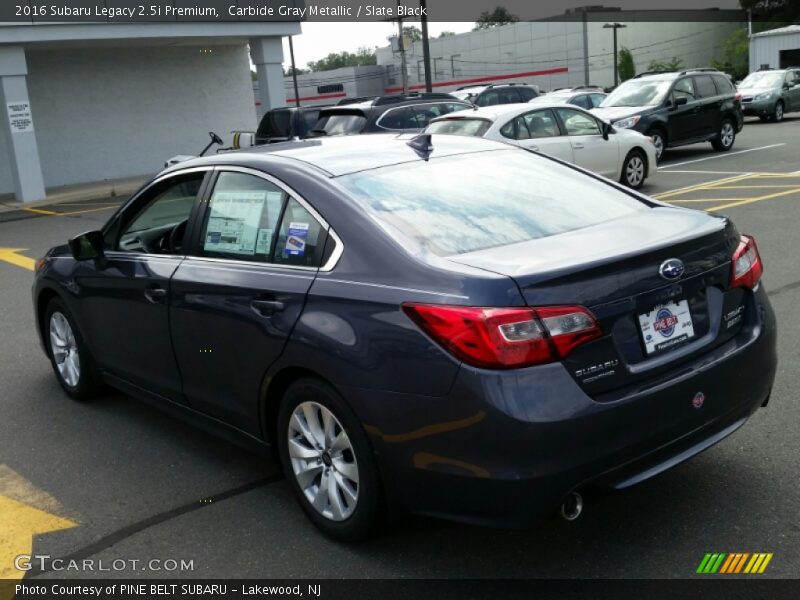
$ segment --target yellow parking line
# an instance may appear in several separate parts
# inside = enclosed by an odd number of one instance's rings
[[[668,202],[672,204],[687,203],[701,203],[724,202],[731,202],[740,200],[743,198],[705,198],[703,199],[681,199],[671,200]]]
[[[35,267],[35,259],[19,254],[22,249],[12,248],[6,248],[0,247],[0,261],[9,263],[22,268],[33,271]]]
[[[729,186],[719,186],[714,189],[760,189],[781,188],[781,189],[793,187],[797,187],[797,184],[788,184],[784,185],[770,184],[764,185],[745,185],[737,186],[739,185]]]
[[[80,214],[110,210],[117,207],[119,205],[114,205],[110,206],[106,206],[98,208],[87,209],[83,210],[73,211],[61,213],[56,213],[62,216],[70,216]]]
[[[63,214],[58,212],[41,209],[31,208],[22,208],[23,211],[46,215],[51,216],[60,216]]]
[[[661,199],[668,197],[685,194],[697,190],[712,189],[717,186],[727,183],[732,183],[752,177],[751,173],[731,177],[723,178],[721,179],[676,189],[653,195],[654,198]]]
[[[747,198],[706,209],[708,211],[716,211],[757,202],[794,194],[800,194],[800,188],[793,189],[757,197]]]

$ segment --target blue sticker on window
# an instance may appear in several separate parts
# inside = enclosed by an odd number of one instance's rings
[[[284,256],[303,256],[305,253],[307,237],[308,237],[309,223],[291,222],[288,229],[286,244],[284,251]]]

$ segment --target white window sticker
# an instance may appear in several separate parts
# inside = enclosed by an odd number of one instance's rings
[[[284,255],[289,256],[303,256],[305,253],[306,245],[309,229],[309,224],[301,222],[290,222],[287,235],[286,245],[284,249]]]
[[[267,192],[261,191],[220,191],[213,194],[211,202],[211,211],[206,232],[204,248],[209,251],[238,254],[253,255],[256,250],[257,237]]]
[[[271,229],[263,229],[259,229],[258,234],[256,245],[256,253],[262,255],[267,255],[270,251],[273,233]]]
[[[34,131],[31,111],[29,102],[9,102],[7,106],[8,117],[12,133],[17,133],[30,132]]]

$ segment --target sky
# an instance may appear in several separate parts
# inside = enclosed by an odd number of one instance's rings
[[[303,33],[294,37],[294,46],[295,58],[298,68],[305,68],[309,61],[318,60],[334,52],[348,51],[353,52],[363,46],[372,49],[376,46],[388,46],[387,37],[397,33],[397,24],[380,22],[304,22],[301,24]],[[434,39],[443,31],[451,31],[455,33],[470,31],[475,24],[471,22],[429,22],[429,36]],[[284,67],[290,66],[288,38],[284,38]],[[404,24],[420,27],[419,21],[406,20]]]

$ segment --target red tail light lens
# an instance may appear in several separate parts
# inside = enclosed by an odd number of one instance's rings
[[[755,242],[754,238],[746,235],[742,235],[738,246],[732,257],[732,264],[731,287],[744,287],[752,290],[758,283],[763,273],[763,264]]]
[[[565,357],[577,346],[603,334],[592,315],[586,308],[576,306],[537,308],[492,308],[406,303],[402,308],[412,320],[438,343],[456,357],[473,366],[494,369],[506,369],[558,361]]]

